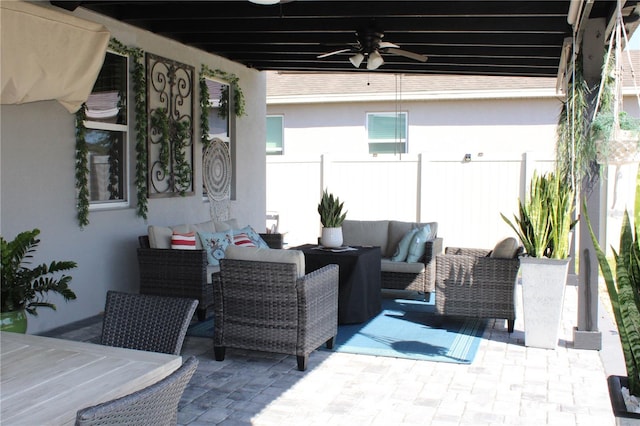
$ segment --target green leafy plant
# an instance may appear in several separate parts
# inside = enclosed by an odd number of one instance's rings
[[[343,205],[344,203],[340,202],[338,197],[334,197],[333,194],[329,194],[325,188],[317,210],[320,215],[321,222],[324,227],[333,228],[341,227],[346,217],[346,212],[342,214]]]
[[[556,157],[560,175],[566,178],[566,182],[575,190],[585,177],[592,179],[598,176],[597,167],[594,161],[596,154],[596,149],[592,139],[588,137],[589,119],[589,97],[592,91],[584,79],[581,66],[582,60],[581,54],[576,62],[576,68],[574,78],[568,83],[567,95],[559,115],[557,130]]]
[[[614,117],[612,112],[608,113],[598,113],[591,125],[591,131],[594,138],[607,140],[612,137],[614,130]],[[618,113],[618,121],[621,130],[625,130],[632,131],[636,136],[640,135],[640,119],[630,116],[625,110]]]
[[[86,135],[86,129],[84,122],[86,119],[86,112],[87,106],[83,103],[75,115],[76,124],[75,175],[77,194],[77,218],[80,228],[83,228],[90,223],[88,218],[89,212],[89,199],[88,178],[89,174],[88,161],[88,146],[85,139]]]
[[[51,292],[60,294],[66,301],[76,299],[76,294],[67,286],[73,277],[65,275],[56,278],[53,274],[75,268],[77,264],[72,261],[53,261],[48,265],[44,263],[31,268],[29,267],[32,256],[40,242],[37,237],[40,233],[39,229],[19,233],[13,241],[7,242],[4,238],[0,237],[2,271],[1,272],[2,282],[0,286],[1,294],[1,312],[7,312],[24,309],[30,314],[36,316],[36,307],[46,307],[55,310],[56,306],[45,299],[46,293]]]
[[[529,194],[525,202],[519,201],[519,214],[514,216],[514,223],[503,214],[500,215],[506,223],[515,231],[524,246],[526,253],[533,257],[545,257],[557,259],[564,259],[568,257],[569,251],[569,234],[577,221],[572,221],[574,192],[564,181],[560,173],[554,172],[539,176],[535,171],[530,184]]]
[[[632,227],[626,209],[623,219],[618,253],[613,249],[615,264],[615,277],[603,251],[599,245],[586,212],[586,204],[584,209],[587,222],[600,268],[605,281],[618,330],[626,366],[627,376],[630,394],[640,397],[640,300],[639,296],[640,284],[640,244],[638,238],[640,231],[640,224],[638,220],[638,195],[636,199],[635,226],[635,233]]]
[[[627,112],[623,111],[619,112],[618,117],[618,123],[614,119],[614,115],[613,111],[601,111],[596,116],[591,125],[590,135],[594,144],[597,148],[598,160],[605,163],[611,160],[612,149],[616,136],[616,127],[622,130],[631,132],[631,137],[636,140],[636,150],[640,149],[640,119],[630,116]]]

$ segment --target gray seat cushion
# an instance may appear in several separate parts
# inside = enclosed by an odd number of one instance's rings
[[[387,256],[387,250],[388,228],[389,220],[370,221],[350,220],[345,220],[342,225],[343,239],[343,244],[357,246],[379,246],[383,256]]]
[[[411,263],[405,262],[395,262],[388,258],[381,258],[381,271],[384,272],[409,273],[413,273],[417,274],[425,271],[425,264],[421,262],[415,262]]]

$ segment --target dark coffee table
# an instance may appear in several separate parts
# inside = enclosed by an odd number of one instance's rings
[[[338,324],[345,324],[362,323],[381,312],[381,281],[380,267],[381,253],[379,247],[352,247],[357,250],[335,252],[325,249],[319,249],[317,245],[309,244],[291,248],[303,251],[305,258],[305,272],[309,273],[329,264],[337,264],[339,268]]]

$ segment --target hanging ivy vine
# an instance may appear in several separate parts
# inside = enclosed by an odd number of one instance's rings
[[[205,150],[209,144],[208,133],[209,135],[208,116],[210,111],[209,98],[209,93],[206,82],[206,77],[217,78],[227,81],[233,90],[234,100],[234,112],[237,117],[245,116],[245,98],[239,83],[239,79],[235,74],[226,72],[218,69],[211,69],[202,63],[200,75],[200,95],[201,117],[200,123],[201,135],[201,141]],[[219,110],[222,118],[226,118],[226,111],[228,110],[229,96],[229,89],[222,91],[220,103],[221,107]]]
[[[185,196],[186,192],[186,189],[190,188],[192,180],[192,171],[190,163],[187,160],[186,149],[190,142],[190,126],[188,121],[176,122],[174,148],[175,175],[176,183],[176,187],[180,190],[180,195]]]
[[[88,148],[86,140],[86,129],[84,122],[86,119],[86,110],[87,106],[83,103],[79,110],[75,113],[76,129],[76,145],[75,168],[75,174],[77,194],[77,218],[80,228],[83,228],[90,223],[88,219],[89,211],[89,201],[88,178],[89,173],[88,164]]]
[[[187,159],[186,149],[190,141],[190,129],[189,122],[185,121],[175,122],[173,131],[170,130],[169,117],[166,108],[156,108],[151,115],[151,125],[152,129],[156,129],[158,135],[157,142],[160,146],[158,160],[159,167],[165,176],[169,175],[173,172],[175,182],[175,186],[179,189],[180,195],[185,196],[187,190],[191,184],[191,166]],[[174,138],[170,135],[174,133]]]
[[[153,129],[156,129],[158,135],[159,153],[158,158],[160,170],[167,176],[170,172],[169,168],[170,164],[170,143],[168,115],[166,109],[162,108],[156,108],[151,115],[151,125]]]

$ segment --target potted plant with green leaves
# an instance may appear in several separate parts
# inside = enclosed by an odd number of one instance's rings
[[[61,272],[75,268],[77,264],[72,261],[53,261],[48,265],[43,263],[34,267],[30,267],[32,256],[41,241],[37,237],[40,232],[38,228],[18,234],[12,241],[7,241],[0,236],[1,260],[1,275],[2,281],[0,285],[0,330],[25,333],[27,326],[27,318],[25,312],[37,316],[37,307],[47,307],[55,310],[56,306],[46,299],[46,293],[51,292],[60,294],[65,301],[77,299],[75,293],[67,286],[73,277],[66,275],[55,275]]]
[[[346,212],[342,212],[344,202],[340,202],[339,198],[330,193],[325,189],[323,193],[317,209],[322,224],[321,245],[325,247],[335,248],[341,246],[343,242],[342,229],[342,224],[346,217]]]
[[[526,254],[520,260],[520,269],[522,281],[525,339],[525,345],[539,348],[556,349],[564,294],[568,271],[571,231],[576,222],[572,220],[574,193],[557,172],[551,172],[543,175],[534,174],[530,184],[530,190],[525,202],[519,202],[519,213],[512,221],[502,214],[500,215],[516,233],[524,246]]]
[[[596,114],[591,124],[589,136],[596,149],[596,161],[600,164],[618,165],[640,161],[640,120],[631,116],[623,110],[622,75],[622,36],[624,31],[624,26],[619,16],[610,39],[607,55],[608,59],[603,68],[601,82],[596,104]]]
[[[597,158],[598,164],[623,164],[640,160],[640,119],[631,116],[625,111],[619,111],[616,121],[614,111],[610,110],[601,110],[596,116],[591,125],[591,136],[595,142]]]
[[[640,419],[640,413],[632,411],[628,403],[633,395],[638,401],[640,397],[640,300],[638,296],[640,289],[640,171],[636,177],[637,184],[634,218],[634,225],[630,221],[628,211],[625,211],[621,228],[619,249],[616,253],[612,246],[615,274],[612,272],[610,264],[593,231],[588,216],[585,215],[602,275],[605,281],[618,331],[625,362],[627,377],[609,376],[608,381],[615,417]],[[622,392],[623,387],[629,391],[626,395]]]

